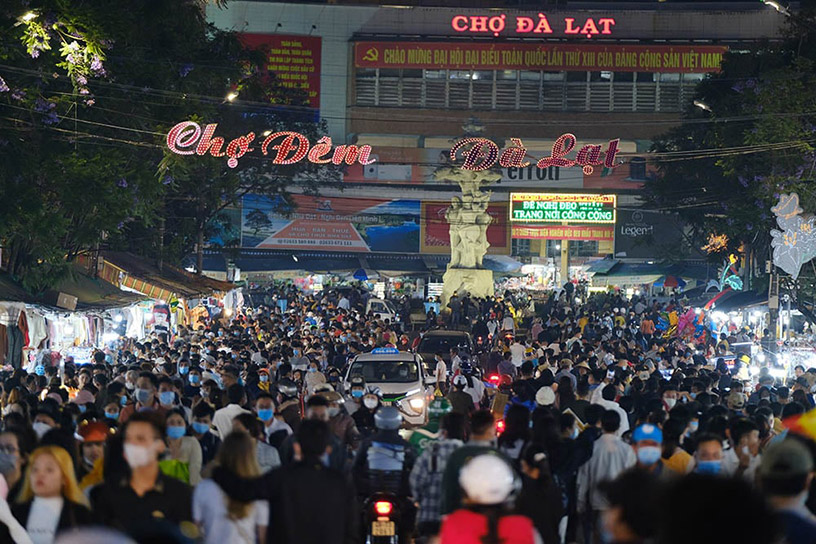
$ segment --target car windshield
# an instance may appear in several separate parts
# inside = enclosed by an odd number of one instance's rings
[[[468,347],[468,343],[466,337],[458,336],[442,337],[444,336],[432,336],[423,338],[419,345],[418,351],[422,353],[436,353],[440,352],[447,355],[452,347]]]
[[[396,313],[395,307],[388,301],[373,301],[371,304],[371,310],[375,312],[381,312]]]
[[[357,361],[352,365],[349,373],[349,377],[359,375],[363,377],[367,383],[406,383],[415,382],[419,379],[417,364],[413,361],[375,361],[370,360],[366,361]]]

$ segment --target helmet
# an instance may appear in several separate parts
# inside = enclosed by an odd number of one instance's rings
[[[453,378],[453,385],[457,387],[463,388],[467,386],[467,378],[463,375],[460,374]]]
[[[375,412],[374,417],[376,427],[381,430],[398,430],[402,423],[403,417],[396,408],[392,406],[384,406]]]
[[[376,386],[368,386],[365,391],[366,396],[367,395],[374,395],[381,399],[382,397],[382,392],[380,388]]]
[[[463,361],[460,365],[460,369],[463,374],[471,374],[473,371],[473,367],[471,363],[467,361]]]
[[[504,503],[511,499],[518,489],[518,483],[512,468],[502,459],[497,454],[487,453],[476,456],[466,463],[460,471],[459,482],[464,492],[471,501],[483,505],[495,505]]]
[[[352,376],[349,382],[350,386],[350,388],[357,387],[361,387],[365,388],[366,384],[365,380],[362,376],[358,375],[353,375],[355,376]]]
[[[435,397],[429,405],[428,409],[429,419],[439,419],[444,415],[452,411],[452,405],[446,398],[442,397]]]
[[[296,383],[290,379],[283,379],[278,382],[277,387],[280,394],[284,397],[289,398],[293,398],[297,397],[298,393],[298,387]]]

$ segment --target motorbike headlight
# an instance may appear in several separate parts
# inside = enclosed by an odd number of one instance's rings
[[[425,400],[422,398],[414,398],[409,400],[409,406],[414,410],[418,412],[424,409],[425,405]]]

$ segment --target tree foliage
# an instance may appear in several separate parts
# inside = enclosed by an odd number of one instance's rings
[[[9,271],[33,292],[48,288],[65,272],[68,262],[81,253],[109,247],[177,261],[207,235],[213,220],[223,219],[222,211],[247,192],[286,195],[287,184],[298,183],[314,193],[321,184],[336,180],[336,171],[304,162],[283,168],[271,164],[271,159],[256,153],[241,160],[237,169],[228,168],[223,160],[210,157],[181,157],[165,152],[164,139],[168,130],[179,121],[197,119],[203,123],[219,123],[218,134],[229,140],[250,131],[289,130],[305,133],[313,143],[326,132],[299,92],[283,88],[265,69],[264,53],[244,48],[237,34],[216,29],[208,23],[198,0],[131,0],[122,3],[105,0],[11,0],[0,4],[0,189],[0,235]],[[237,93],[236,101],[224,100],[227,93]]]

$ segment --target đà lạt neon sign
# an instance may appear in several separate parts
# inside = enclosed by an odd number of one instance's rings
[[[225,145],[225,138],[214,136],[218,123],[206,124],[203,129],[199,124],[192,121],[185,121],[177,124],[168,133],[166,139],[167,147],[171,152],[181,155],[209,155],[217,158],[226,157],[228,167],[236,168],[240,158],[256,150],[251,144],[260,142],[260,149],[263,155],[268,155],[275,151],[272,163],[278,165],[288,165],[297,163],[305,158],[310,162],[317,164],[351,165],[356,162],[362,165],[372,164],[377,160],[369,157],[372,151],[371,145],[337,145],[332,153],[332,139],[327,136],[322,137],[312,147],[306,136],[300,133],[288,131],[282,131],[269,134],[263,141],[257,140],[255,133],[251,132],[233,139]]]
[[[451,26],[456,33],[483,35],[491,34],[496,37],[500,36],[505,30],[513,31],[518,35],[549,35],[554,34],[553,27],[545,13],[538,13],[536,17],[516,15],[512,19],[503,13],[498,15],[488,16],[476,16],[456,15],[451,20]],[[608,36],[612,34],[612,28],[616,23],[614,18],[604,17],[596,19],[589,17],[582,20],[577,20],[573,17],[565,17],[557,21],[553,20],[553,24],[560,23],[557,34],[567,36],[584,36],[589,39],[597,35]]]
[[[451,161],[455,162],[460,151],[467,146],[472,146],[463,154],[464,162],[461,168],[465,170],[481,171],[491,168],[498,162],[502,168],[525,168],[531,164],[526,158],[528,153],[520,138],[511,138],[512,145],[500,153],[499,146],[491,140],[484,138],[466,138],[455,143],[450,152]],[[592,175],[595,166],[603,166],[611,169],[619,165],[616,160],[620,138],[609,141],[604,152],[602,145],[592,144],[581,146],[574,159],[566,158],[575,148],[577,140],[574,134],[567,133],[562,135],[554,142],[550,156],[538,160],[536,164],[541,169],[556,166],[564,168],[580,166],[586,175]]]

